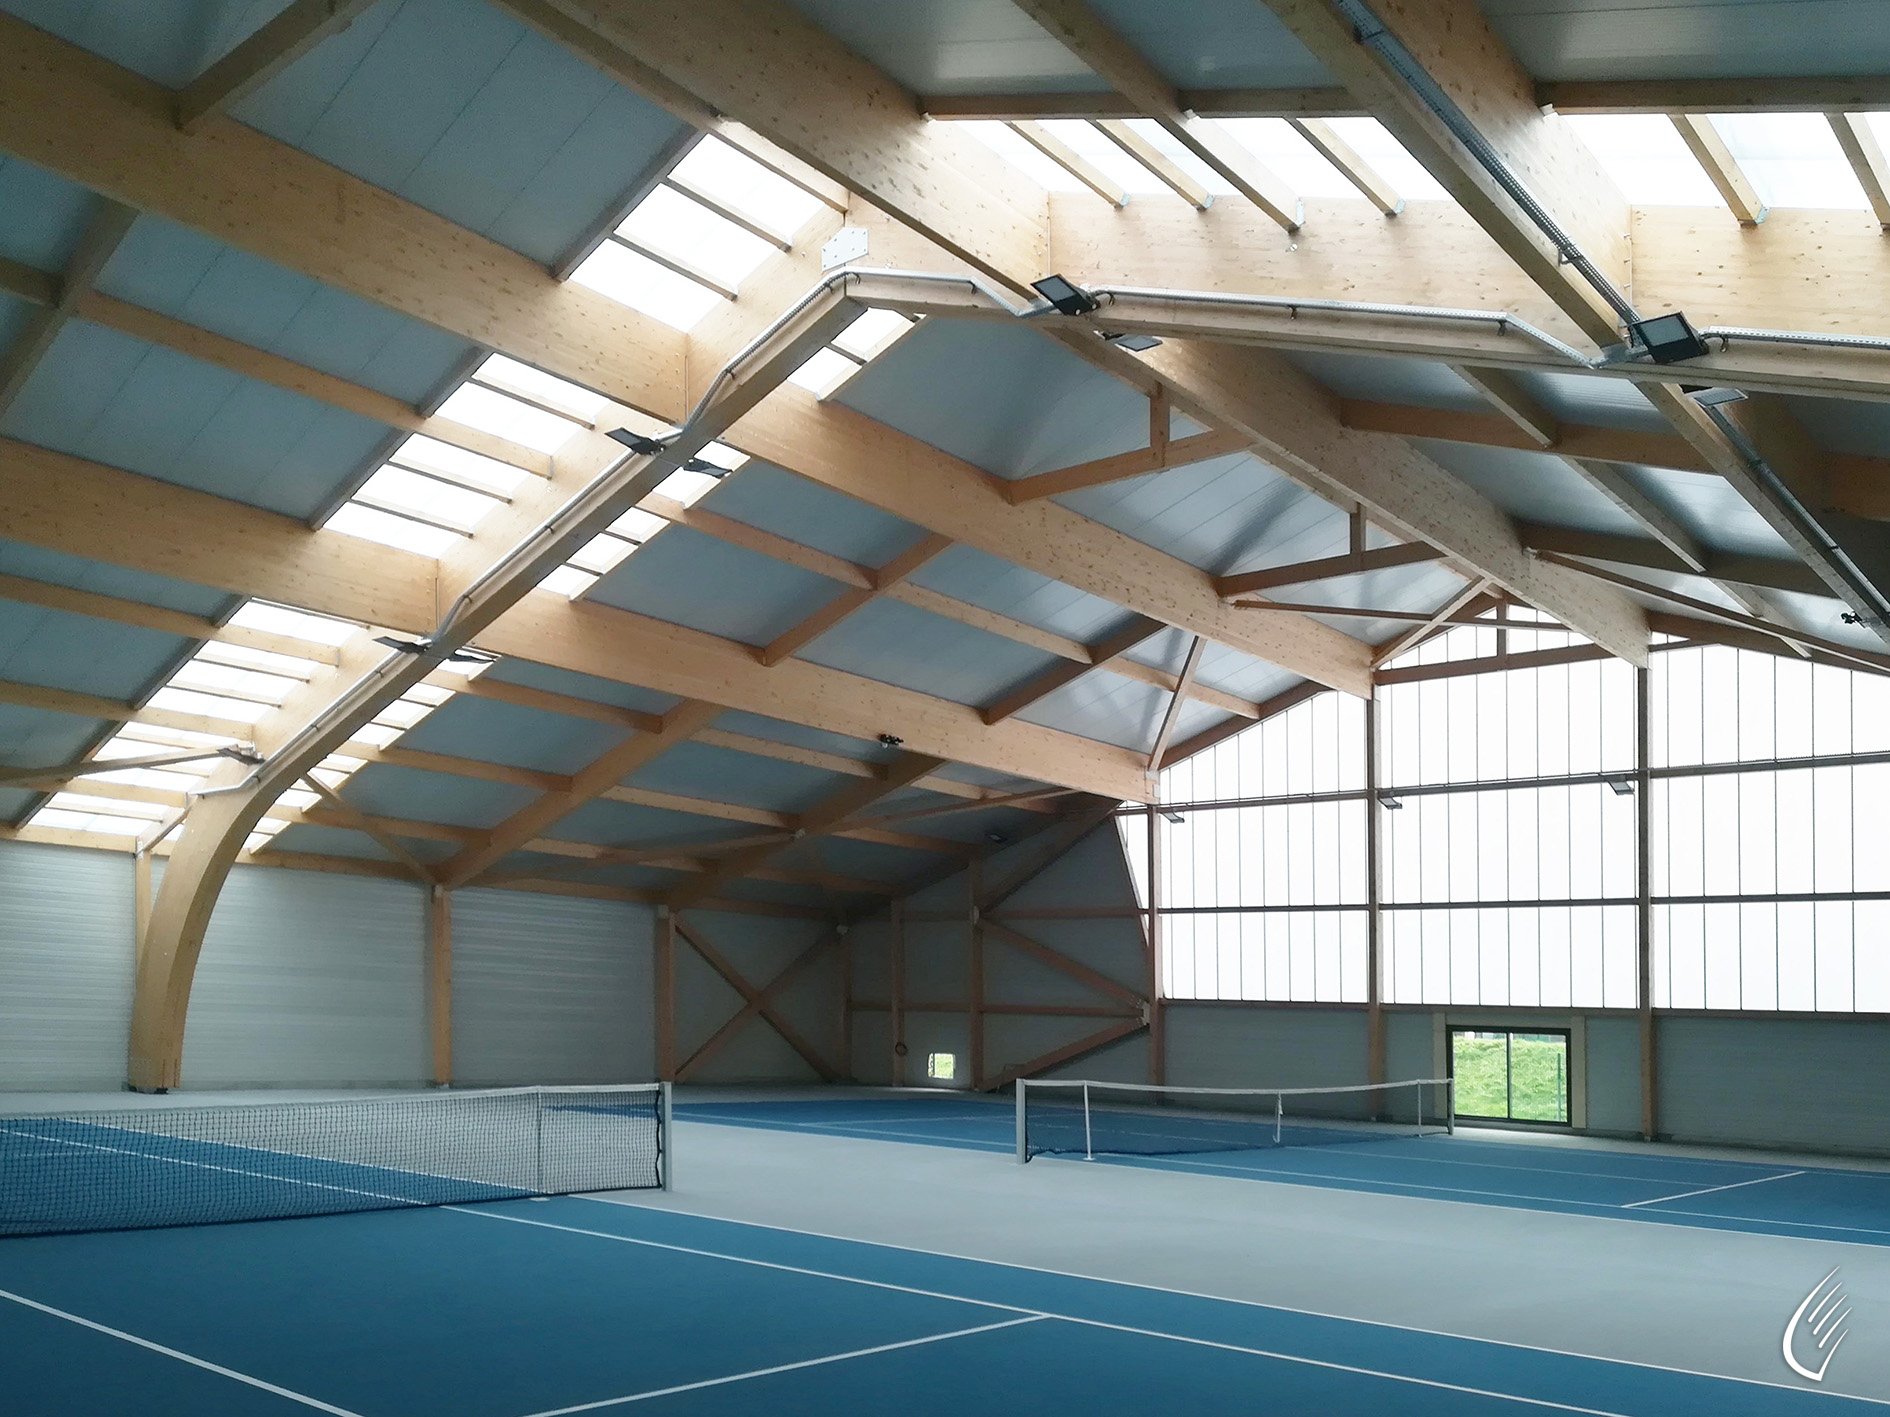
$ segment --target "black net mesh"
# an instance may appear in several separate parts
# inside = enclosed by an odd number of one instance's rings
[[[1024,1155],[1178,1155],[1386,1141],[1446,1130],[1447,1086],[1430,1081],[1389,1084],[1376,1088],[1201,1092],[1097,1083],[1048,1085],[1034,1081],[1026,1085],[1023,1111]]]
[[[665,1121],[660,1088],[651,1087],[526,1089],[307,1102],[268,1102],[202,1107],[157,1106],[55,1115],[0,1117],[0,1236],[230,1222],[660,1186],[664,1183]]]

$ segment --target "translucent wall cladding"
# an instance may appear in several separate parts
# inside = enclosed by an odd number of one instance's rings
[[[1179,822],[1157,816],[1162,838],[1162,906],[1170,910],[1362,904],[1367,900],[1366,804],[1356,801],[1192,810]]]
[[[1299,704],[1161,773],[1161,800],[1170,804],[1357,790],[1365,787],[1364,701],[1352,696],[1328,692]]]
[[[1632,771],[1635,762],[1635,683],[1633,667],[1618,659],[1593,661],[1384,685],[1379,691],[1381,783],[1388,787]],[[1462,633],[1483,636],[1490,632],[1471,630]]]
[[[1650,846],[1652,894],[1657,898],[1890,892],[1890,763],[1660,778],[1652,782]]]
[[[1604,784],[1405,796],[1396,810],[1383,806],[1387,903],[1502,903],[1510,901],[1632,899],[1636,892],[1636,805]]]
[[[1367,999],[1367,916],[1363,910],[1329,911],[1179,913],[1164,918],[1164,996],[1199,999],[1364,1003]]]
[[[1636,909],[1631,905],[1458,909],[1445,908],[1389,909],[1383,913],[1384,997],[1390,1003],[1570,1008],[1631,1008],[1636,1006]]]
[[[1665,651],[1656,656],[1650,681],[1650,767],[1661,767],[1890,751],[1890,678],[1724,647],[1709,646]]]
[[[1653,909],[1652,959],[1653,1003],[1658,1008],[1764,1011],[1780,1010],[1890,1013],[1890,900],[1735,901],[1657,905]]]

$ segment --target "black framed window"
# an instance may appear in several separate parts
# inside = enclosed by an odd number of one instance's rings
[[[1530,1030],[1460,1027],[1450,1029],[1450,1074],[1455,1083],[1455,1108],[1459,1117],[1567,1125],[1570,1119],[1570,1033],[1566,1030]]]

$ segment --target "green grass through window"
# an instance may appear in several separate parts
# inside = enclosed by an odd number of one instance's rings
[[[1558,1035],[1488,1032],[1452,1034],[1456,1110],[1460,1115],[1535,1121],[1568,1122],[1567,1039]]]

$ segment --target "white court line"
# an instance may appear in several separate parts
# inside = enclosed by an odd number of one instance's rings
[[[1624,1209],[1660,1204],[1681,1199],[1770,1182],[1806,1174],[1800,1170],[1695,1190],[1675,1195],[1628,1203],[1620,1207]]]
[[[1024,1316],[996,1323],[897,1342],[695,1382],[531,1414],[530,1417],[561,1417],[713,1387],[905,1349],[1042,1321],[1048,1315],[1028,1314]]]
[[[580,1194],[571,1199],[709,1221],[833,1241],[902,1253],[911,1253],[998,1268],[1009,1269],[1235,1305],[1243,1307],[1428,1336],[1648,1370],[1797,1392],[1804,1390],[1792,1384],[1682,1368],[1485,1337],[1387,1322],[1267,1302],[1174,1288],[1142,1282],[922,1248],[756,1221],[653,1206],[642,1200],[630,1201]],[[1890,1401],[1834,1392],[1825,1395],[1889,1407]],[[1784,1237],[1809,1239],[1812,1243],[1845,1243],[1808,1237]],[[1656,1220],[1648,1223],[1691,1230],[1697,1227],[1674,1227]],[[1427,1202],[1427,1197],[1412,1197]]]
[[[516,1217],[465,1207],[444,1207],[459,1213],[588,1236],[617,1242],[706,1257],[751,1266],[1015,1312],[1034,1318],[1050,1318],[1095,1328],[1187,1343],[1302,1365],[1506,1401],[1544,1409],[1584,1414],[1588,1417],[1626,1417],[1610,1410],[1587,1408],[1488,1389],[1476,1388],[1291,1354],[1231,1344],[1048,1311],[1027,1309],[957,1295],[682,1245]],[[554,1417],[547,1412],[530,1417]],[[584,1409],[560,1409],[567,1413]]]
[[[156,1161],[260,1179],[276,1181],[396,1202],[401,1205],[422,1206],[425,1202],[402,1197],[275,1174],[223,1166],[152,1153],[19,1131],[15,1129],[0,1127],[0,1131],[41,1141],[50,1141],[73,1147],[129,1156],[142,1160]],[[164,1134],[153,1133],[144,1135],[163,1136],[171,1140],[193,1141],[188,1138],[177,1138]],[[359,1163],[333,1163],[348,1165]]]
[[[356,1413],[149,1340],[99,1323],[5,1290],[0,1290],[0,1297],[32,1309],[271,1393],[337,1417],[360,1417]]]

